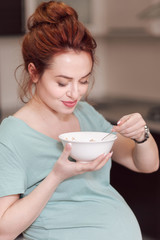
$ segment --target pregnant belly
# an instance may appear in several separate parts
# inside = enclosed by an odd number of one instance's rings
[[[54,213],[53,208],[48,212],[47,217],[44,215],[27,230],[25,234],[26,239],[27,239],[27,235],[31,237],[28,239],[32,239],[32,235],[34,240],[48,239],[53,240],[70,240],[74,239],[79,240],[90,240],[88,239],[97,240],[137,240],[142,240],[141,232],[136,218],[131,210],[128,206],[124,201],[113,201],[113,199],[107,199],[107,201],[100,202],[94,201],[78,202],[76,203],[74,202],[59,206],[57,206]]]

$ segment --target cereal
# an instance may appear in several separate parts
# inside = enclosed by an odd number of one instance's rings
[[[93,139],[88,140],[91,142],[95,142],[95,140]]]

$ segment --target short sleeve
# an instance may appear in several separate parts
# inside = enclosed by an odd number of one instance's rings
[[[2,143],[0,143],[0,197],[10,195],[17,194],[21,194],[25,192],[26,180],[24,168],[22,164],[16,155],[9,147]]]

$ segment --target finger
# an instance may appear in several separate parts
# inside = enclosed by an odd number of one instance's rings
[[[69,156],[71,152],[72,146],[72,144],[71,143],[67,143],[67,145],[66,143],[63,151],[60,157],[62,159],[67,159]]]
[[[103,154],[99,156],[99,157],[92,161],[90,166],[89,167],[88,171],[92,171],[96,169],[99,164],[107,157],[109,158],[109,155],[108,157],[109,154],[105,155],[107,154]]]
[[[114,152],[110,152],[112,153],[104,154],[99,160],[98,162],[97,159],[93,160],[95,161],[95,166],[94,167],[95,169],[99,166],[103,165],[103,161],[104,163],[107,159],[107,162],[111,157],[113,153]]]
[[[102,163],[104,161],[108,161],[112,154],[110,152],[109,154],[105,155],[107,154],[103,154],[99,156],[99,157],[92,161],[88,163],[79,163],[80,165],[79,164],[79,169],[81,173],[92,171],[98,170],[98,165],[99,167],[99,168],[105,164],[105,163],[106,162]]]
[[[120,126],[124,124],[129,118],[129,116],[126,116],[122,118],[117,122],[117,126]]]
[[[141,115],[138,113],[133,113],[135,114],[128,115],[123,118],[122,117],[123,121],[122,123],[117,126],[116,130],[120,133],[125,134],[123,133],[128,133],[134,131],[135,131],[145,126],[146,123],[145,122]]]
[[[144,136],[145,131],[144,133],[144,127],[143,127],[141,128],[140,128],[134,131],[128,133],[122,134],[125,136],[129,138],[133,138],[134,139]]]
[[[139,132],[141,131],[136,131],[138,132],[134,132],[126,134],[121,134],[124,136],[128,138],[135,139],[136,139],[142,136],[143,134],[144,136],[144,132],[143,131]]]
[[[101,158],[104,158],[104,154],[101,155],[97,158],[96,159],[89,162],[84,163],[78,162],[76,162],[76,167],[77,171],[79,171],[81,173],[88,172],[86,171],[91,171],[91,169],[95,167],[96,163],[96,161],[99,162],[103,159]]]
[[[113,152],[110,153],[104,157],[104,158],[99,164],[96,168],[95,170],[100,170],[108,161],[112,156],[113,154]]]
[[[126,128],[123,128],[119,130],[119,133],[128,135],[129,134],[134,134],[139,132],[144,131],[144,124],[140,123],[142,122],[139,122],[135,123],[130,126],[126,126]]]
[[[114,125],[112,129],[112,131],[119,132],[120,127],[123,126],[124,128],[124,123],[125,123],[129,120],[130,116],[131,115],[127,115],[123,117],[117,122],[117,125]]]

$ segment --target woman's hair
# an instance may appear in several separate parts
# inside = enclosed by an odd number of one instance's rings
[[[23,103],[25,98],[30,99],[32,93],[33,83],[29,76],[28,71],[28,67],[29,63],[33,63],[35,65],[38,75],[41,76],[46,68],[50,60],[55,54],[67,52],[70,48],[76,51],[84,51],[88,52],[91,56],[94,65],[95,58],[94,54],[95,54],[96,43],[94,39],[90,33],[78,19],[77,12],[71,7],[67,5],[62,2],[48,1],[50,2],[44,2],[39,5],[35,11],[33,15],[30,16],[27,23],[28,31],[24,37],[22,45],[22,51],[24,62],[24,69],[27,74],[23,79],[23,80],[20,84],[20,97]]]

